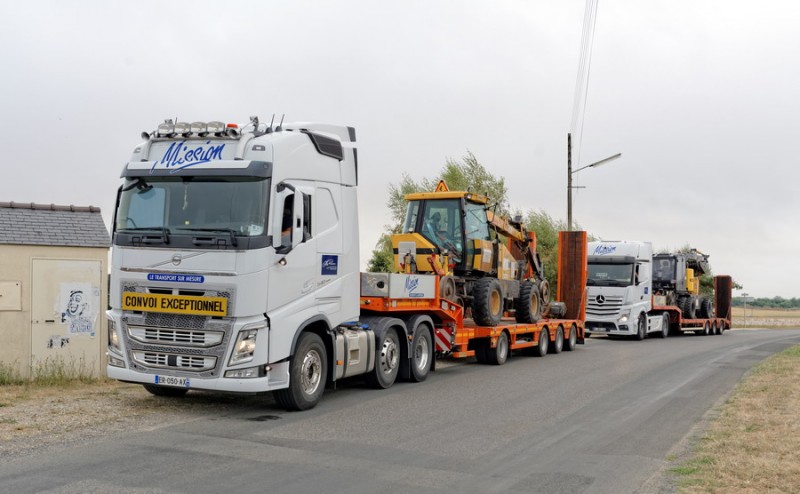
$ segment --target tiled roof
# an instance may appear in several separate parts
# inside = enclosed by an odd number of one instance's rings
[[[50,205],[29,203],[0,202],[0,244],[60,246],[93,247],[110,247],[109,233],[103,221],[99,208],[92,206],[87,207]]]

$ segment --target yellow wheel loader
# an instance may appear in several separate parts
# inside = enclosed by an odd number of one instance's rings
[[[549,298],[549,290],[536,249],[536,238],[534,232],[526,232],[520,218],[512,220],[495,215],[489,206],[489,197],[464,191],[450,191],[442,180],[434,191],[409,194],[405,196],[408,205],[402,232],[392,236],[395,271],[407,273],[434,273],[440,275],[440,296],[462,305],[476,323],[483,326],[497,326],[505,312],[513,312],[517,321],[523,323],[537,323]]]

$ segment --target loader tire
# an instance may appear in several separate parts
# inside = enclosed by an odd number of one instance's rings
[[[538,322],[541,316],[541,311],[542,305],[539,291],[535,285],[529,281],[525,281],[520,286],[520,290],[519,297],[515,299],[515,318],[517,322],[522,323],[530,324]]]
[[[504,302],[502,289],[498,280],[493,278],[480,278],[474,282],[472,289],[472,314],[475,321],[478,325],[485,326],[495,326],[499,324],[502,318]]]
[[[678,300],[678,305],[682,313],[684,318],[691,319],[696,319],[696,313],[694,305],[691,297],[683,297]]]
[[[702,298],[700,305],[700,311],[701,317],[706,319],[710,319],[714,317],[714,312],[712,300],[707,298]]]

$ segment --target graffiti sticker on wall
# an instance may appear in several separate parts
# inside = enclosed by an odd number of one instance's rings
[[[71,283],[61,285],[60,294],[61,322],[68,325],[68,334],[93,334],[96,316],[95,309],[92,304],[93,297],[90,283]]]

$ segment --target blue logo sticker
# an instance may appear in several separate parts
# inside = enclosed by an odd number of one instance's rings
[[[338,256],[334,255],[322,255],[322,259],[321,272],[322,275],[337,275],[338,271]]]
[[[164,274],[152,273],[147,276],[148,281],[169,282],[194,283],[204,283],[204,276],[200,275],[172,274]]]
[[[596,246],[593,255],[605,255],[613,253],[616,251],[616,246],[608,245],[601,245],[603,244]]]
[[[650,288],[646,287],[644,289],[644,294],[647,295],[649,291],[649,289]]]
[[[171,174],[189,167],[210,162],[210,161],[222,159],[222,153],[226,144],[211,145],[211,141],[206,141],[205,145],[186,145],[186,141],[172,143],[163,156],[160,161],[154,161],[150,173],[152,174],[158,165],[164,166]]]

